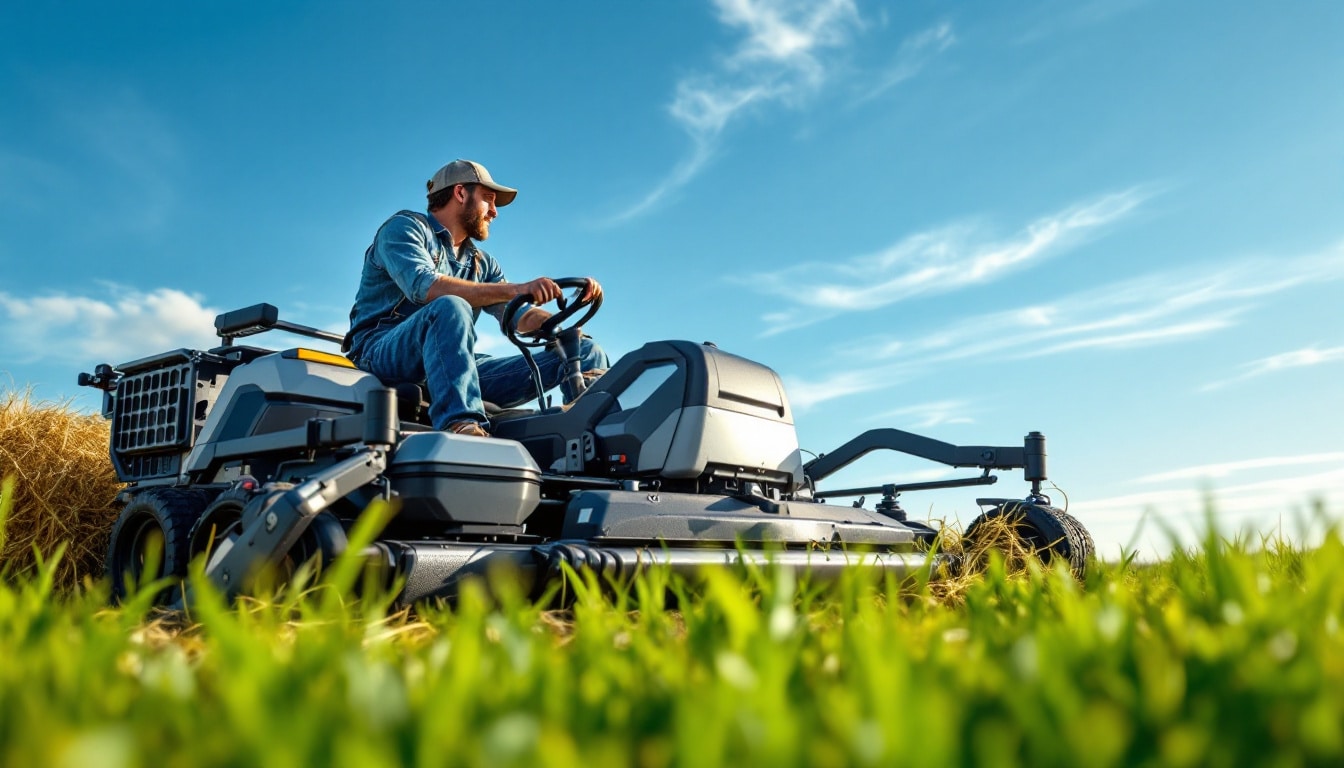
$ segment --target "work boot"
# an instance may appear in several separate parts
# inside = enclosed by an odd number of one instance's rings
[[[481,437],[489,437],[489,433],[485,430],[479,422],[472,420],[464,420],[450,424],[447,431],[457,434]]]

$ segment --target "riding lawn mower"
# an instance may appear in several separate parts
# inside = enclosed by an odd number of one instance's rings
[[[237,342],[272,329],[339,344],[342,335],[281,320],[276,306],[259,304],[219,315],[214,324],[221,343],[210,350],[177,349],[79,375],[79,383],[103,391],[102,414],[111,421],[110,455],[123,488],[105,562],[115,598],[159,575],[183,580],[192,558],[206,557],[205,575],[227,597],[245,593],[257,573],[315,562],[319,569],[346,551],[351,527],[377,499],[388,499],[396,513],[362,555],[400,589],[400,604],[455,597],[463,581],[507,565],[538,596],[569,568],[619,579],[652,565],[692,574],[707,566],[767,562],[825,577],[859,565],[900,576],[935,563],[937,529],[906,516],[898,496],[918,490],[993,484],[999,471],[1021,469],[1030,491],[1021,499],[978,499],[985,510],[965,531],[969,538],[994,518],[1007,518],[1025,543],[1044,559],[1061,558],[1080,576],[1092,554],[1092,539],[1077,520],[1052,505],[1041,489],[1046,479],[1045,437],[1030,431],[1019,446],[957,446],[892,428],[870,430],[810,461],[803,461],[785,388],[773,369],[705,343],[654,340],[623,356],[589,385],[578,368],[580,330],[601,305],[582,297],[584,279],[563,279],[559,311],[531,335],[513,329],[525,297],[509,302],[500,327],[532,365],[538,408],[488,409],[491,437],[434,431],[420,385],[382,382],[338,354],[307,348],[271,350]],[[826,479],[873,450],[890,450],[980,473],[960,479],[824,489]],[[548,345],[561,351],[576,398],[564,406],[550,406],[531,350]],[[869,495],[879,499],[871,510],[861,505]]]

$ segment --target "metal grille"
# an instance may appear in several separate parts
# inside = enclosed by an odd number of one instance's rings
[[[185,447],[189,445],[193,436],[190,426],[193,396],[196,380],[191,363],[186,363],[125,376],[119,381],[113,424],[115,450],[121,454],[137,454]]]

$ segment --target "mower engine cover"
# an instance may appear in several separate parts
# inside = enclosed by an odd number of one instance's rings
[[[790,408],[779,375],[767,367],[708,345],[681,341],[650,342],[623,357],[565,411],[550,411],[498,423],[493,435],[522,442],[541,467],[553,473],[599,473],[613,478],[687,480],[711,476],[764,483],[788,493],[797,489],[802,481],[802,462]]]

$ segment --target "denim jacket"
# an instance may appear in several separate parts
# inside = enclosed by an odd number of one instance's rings
[[[342,349],[356,361],[363,346],[371,335],[385,332],[425,305],[430,286],[439,274],[482,283],[504,282],[505,278],[498,262],[469,239],[464,242],[456,259],[451,254],[451,234],[432,215],[404,210],[389,218],[379,229],[372,243],[366,251],[358,291],[350,314],[351,326]],[[485,310],[497,318],[502,316],[505,304],[487,306]],[[480,317],[478,308],[473,317]]]

